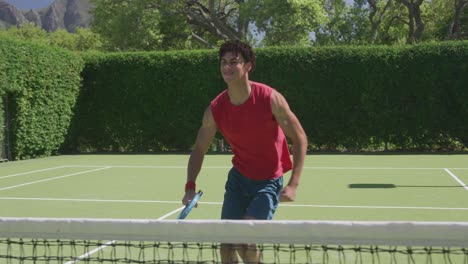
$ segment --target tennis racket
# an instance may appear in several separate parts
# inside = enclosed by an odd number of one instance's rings
[[[190,212],[197,203],[200,198],[203,194],[204,193],[200,190],[193,198],[185,207],[181,212],[179,216],[178,215],[178,219],[185,219]]]

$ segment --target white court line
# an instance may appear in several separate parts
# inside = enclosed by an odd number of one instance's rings
[[[355,206],[339,205],[303,205],[297,204],[299,205],[291,204],[280,204],[280,206],[293,207],[305,207],[326,208],[346,208],[367,209],[402,209],[423,210],[464,210],[468,211],[468,208],[460,208],[440,207],[426,207],[404,206],[363,206],[359,205]]]
[[[62,176],[51,178],[38,181],[30,182],[13,186],[6,187],[4,188],[0,188],[0,191],[19,187],[33,184],[43,182],[59,179],[72,176],[88,173],[105,169],[107,169],[110,167],[101,168],[103,167],[96,169],[83,172],[76,173],[64,175]],[[109,245],[113,244],[116,242],[114,241],[109,241],[102,246],[87,253],[77,258],[73,261],[66,262],[69,264],[75,263],[85,258],[90,255],[103,249]],[[62,168],[67,167],[65,166],[60,166],[58,167],[51,168],[45,169],[32,171],[21,173],[4,176],[0,177],[0,179],[29,174],[46,171]]]
[[[184,206],[181,207],[168,213],[157,219],[158,220],[162,220],[178,212],[179,212],[184,209]]]
[[[341,170],[440,170],[446,168],[432,167],[434,168],[422,167],[316,167],[304,166],[303,169],[318,169]],[[134,165],[136,166],[126,165],[99,165],[101,166],[93,165],[66,165],[63,167],[89,167],[87,168],[100,167],[123,168],[130,168],[153,169],[186,169],[187,166],[141,166]],[[228,169],[232,168],[232,166],[203,166],[202,169]],[[452,168],[450,169],[464,170],[468,170],[468,168]]]
[[[56,177],[46,179],[37,181],[29,182],[12,186],[1,188],[0,187],[0,191],[16,188],[33,184],[50,181],[64,178],[77,175],[83,174],[96,171],[107,169],[109,169],[109,167],[105,167],[103,168],[95,169],[82,172],[74,173]]]
[[[18,200],[39,201],[58,201],[79,202],[92,202],[113,203],[153,203],[174,204],[179,204],[182,202],[178,201],[169,201],[147,200],[123,200],[119,199],[113,200],[107,199],[82,199],[60,198],[42,198],[10,197],[0,197],[0,200]]]
[[[0,179],[12,177],[24,175],[40,172],[52,170],[63,168],[67,167],[65,166],[58,166],[60,167],[55,167],[43,169],[39,170],[31,171],[20,173],[3,176],[0,176]]]
[[[185,169],[188,167],[186,166],[152,166],[134,165],[136,166],[130,165],[80,165],[65,165],[65,167],[74,167],[78,168],[82,167],[86,168],[87,167],[91,168],[94,167],[102,167],[104,166],[114,168],[131,168],[152,169]],[[203,168],[212,169],[229,169],[233,167],[231,166],[208,166]]]
[[[104,245],[103,245],[78,257],[71,261],[66,262],[66,264],[73,264],[82,260],[90,256],[95,253],[100,251],[111,245],[115,244],[117,242],[114,240],[106,242]],[[166,214],[157,219],[158,220],[162,220],[180,211],[185,207],[183,206]]]
[[[280,206],[283,207],[298,207],[321,208],[345,208],[368,209],[404,209],[427,210],[464,210],[468,211],[468,208],[439,207],[427,207],[405,206],[369,206],[357,205],[353,206],[343,205],[330,205],[308,204],[281,203]],[[17,200],[40,201],[47,201],[88,202],[118,203],[152,203],[175,204],[180,204],[180,201],[171,201],[149,200],[110,200],[88,199],[72,199],[50,198],[33,198],[11,197],[0,197],[0,200]],[[199,202],[199,204],[210,205],[222,205],[222,202]],[[179,211],[184,207],[177,209],[166,215],[166,217]]]
[[[467,185],[461,180],[453,173],[448,169],[446,167],[444,170],[456,181],[466,190],[468,191],[468,185]]]
[[[105,248],[110,245],[115,244],[116,241],[114,240],[107,242],[101,246],[80,256],[75,258],[74,260],[66,262],[65,264],[73,264],[78,262],[86,258],[99,251],[104,249]]]

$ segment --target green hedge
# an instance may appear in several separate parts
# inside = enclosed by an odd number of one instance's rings
[[[4,108],[4,104],[3,99],[6,92],[6,62],[5,64],[6,59],[4,55],[4,52],[0,52],[0,160],[3,160],[8,158],[7,149],[6,149],[4,144],[6,135],[5,136],[5,131],[3,128],[5,123],[4,122],[4,114],[5,116]]]
[[[456,149],[468,146],[468,74],[468,42],[455,42],[449,43],[394,47],[342,47],[307,49],[270,49],[260,52],[256,79],[270,83],[284,93],[292,108],[298,115],[315,149],[339,149],[362,150],[375,149],[424,150]]]
[[[82,58],[70,52],[17,41],[2,39],[0,43],[0,124],[2,124],[4,105],[8,103],[11,159],[23,159],[73,151],[120,151],[141,152],[175,150],[187,151],[192,147],[204,110],[212,99],[226,87],[219,74],[219,64],[216,51],[187,51],[136,53],[85,53]],[[250,79],[269,84],[282,92],[303,124],[313,149],[336,149],[365,150],[383,148],[405,150],[449,150],[466,148],[468,144],[468,74],[468,42],[452,42],[448,43],[393,47],[269,48],[257,50],[258,64]],[[0,140],[6,137],[0,128]]]
[[[269,84],[283,93],[303,124],[313,149],[336,149],[361,150],[379,149],[420,150],[458,149],[468,146],[468,108],[468,74],[468,42],[454,42],[450,43],[394,47],[375,46],[368,47],[290,48],[269,48],[257,50],[258,64],[250,79]],[[216,50],[188,52],[88,54],[84,56],[86,64],[83,74],[83,84],[73,125],[66,151],[132,151],[139,152],[169,150],[189,150],[194,141],[204,110],[212,99],[226,87],[220,76]]]
[[[73,132],[70,136],[67,151],[129,151],[136,152],[178,150],[188,150],[193,143],[196,132],[200,124],[203,111],[208,105],[212,97],[224,87],[218,71],[217,57],[213,51],[179,52],[169,52],[94,54],[83,56],[87,62],[83,74],[83,88],[80,93],[77,112],[73,124]]]
[[[63,144],[67,134],[79,90],[81,78],[80,73],[84,65],[81,57],[66,51],[18,41],[2,39],[0,43],[0,67],[1,71],[0,78],[0,95],[8,101],[9,111],[10,145],[11,159],[23,159],[56,154]]]

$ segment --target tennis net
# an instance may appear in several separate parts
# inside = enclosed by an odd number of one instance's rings
[[[222,220],[161,220],[95,219],[0,218],[0,263],[186,263],[221,263],[220,243],[231,244],[235,247],[242,244],[255,244],[261,255],[262,263],[438,263],[459,263],[468,264],[468,222],[393,222],[307,221],[244,221]]]

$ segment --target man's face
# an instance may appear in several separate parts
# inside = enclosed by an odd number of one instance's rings
[[[235,81],[241,80],[247,75],[251,68],[251,63],[246,63],[240,54],[236,54],[231,52],[227,52],[221,59],[220,64],[222,76],[225,82],[228,83]]]

